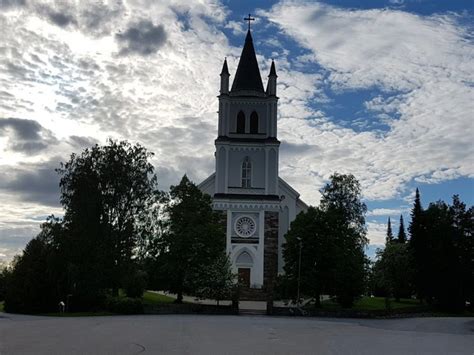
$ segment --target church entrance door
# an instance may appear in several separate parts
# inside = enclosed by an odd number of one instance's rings
[[[238,274],[239,282],[241,286],[246,288],[250,288],[250,268],[238,268]]]

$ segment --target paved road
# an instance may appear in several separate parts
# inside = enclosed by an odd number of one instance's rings
[[[162,315],[158,316],[127,316],[64,318],[25,316],[0,313],[0,354],[137,354],[142,353],[157,354],[364,354],[474,354],[474,320],[470,318],[424,318],[389,320],[349,320],[331,319],[235,316]]]

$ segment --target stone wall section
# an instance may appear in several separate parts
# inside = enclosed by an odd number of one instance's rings
[[[273,291],[273,286],[277,275],[278,257],[278,242],[279,220],[279,212],[270,212],[266,211],[264,219],[265,223],[264,228],[264,287],[266,291],[272,293]]]

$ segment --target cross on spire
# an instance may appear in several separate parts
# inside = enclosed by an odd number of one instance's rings
[[[255,18],[251,17],[251,15],[249,12],[248,17],[244,18],[244,21],[248,21],[248,30],[250,30],[250,27],[251,21],[255,21]]]

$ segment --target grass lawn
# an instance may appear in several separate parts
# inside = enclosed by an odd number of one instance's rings
[[[143,303],[147,305],[154,305],[166,303],[173,303],[175,300],[175,298],[160,294],[154,292],[146,291],[143,296]]]
[[[165,303],[172,303],[175,299],[171,297],[163,295],[148,291],[145,291],[142,300],[143,300],[143,304],[148,305],[157,305]],[[81,312],[61,313],[57,312],[41,314],[45,316],[62,317],[77,317],[100,316],[108,316],[115,315],[115,313],[104,311],[100,311],[96,312]],[[124,292],[121,289],[119,292],[119,297],[126,297]],[[1,303],[2,309],[3,307],[3,303]]]
[[[381,297],[363,297],[355,302],[353,307],[350,309],[358,311],[385,310],[386,308],[385,298]],[[393,310],[400,309],[415,308],[420,306],[419,300],[409,299],[402,299],[398,302],[395,301],[395,299],[390,299],[390,308]],[[333,300],[326,300],[322,302],[322,309],[335,310],[341,309],[341,306]]]

